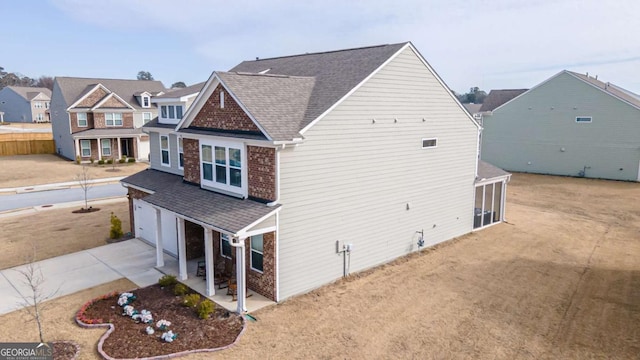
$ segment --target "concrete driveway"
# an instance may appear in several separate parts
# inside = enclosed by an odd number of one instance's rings
[[[41,270],[44,280],[41,293],[46,294],[56,292],[52,298],[59,297],[125,277],[140,287],[148,286],[156,282],[163,275],[155,268],[155,248],[137,239],[133,239],[122,242],[103,246],[41,261],[35,263],[36,268]],[[21,294],[28,297],[31,293],[24,281],[24,277],[20,272],[26,270],[26,265],[0,270],[0,314],[8,313],[23,307]]]

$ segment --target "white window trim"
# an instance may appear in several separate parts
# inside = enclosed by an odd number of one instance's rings
[[[262,252],[254,249],[252,246],[252,241],[253,236],[249,238],[249,242],[250,242],[249,246],[250,250],[249,256],[250,260],[250,266],[251,270],[255,271],[262,274],[264,271],[264,234],[260,234],[255,236],[262,236],[263,247],[263,251]],[[253,267],[253,260],[252,253],[255,252],[261,255],[262,255],[263,261],[263,269],[261,270]]]
[[[149,96],[144,95],[141,97],[142,101],[142,107],[145,108],[150,108],[151,106],[151,100]],[[146,99],[146,103],[145,101]]]
[[[422,149],[428,149],[437,148],[438,146],[438,138],[422,138]],[[433,146],[424,146],[424,142],[427,141],[431,141],[433,140],[435,141],[435,145]]]
[[[39,121],[43,121],[44,119],[44,117],[42,113],[38,113],[36,116],[36,120]]]
[[[161,105],[160,108],[159,117],[160,119],[173,120],[181,120],[184,115],[184,106],[180,104],[169,104],[165,105]],[[180,117],[178,117],[178,109],[179,107],[183,115]],[[173,109],[173,117],[171,116],[170,115],[170,109]],[[163,109],[165,110],[163,113]]]
[[[245,144],[241,142],[220,141],[200,140],[199,152],[200,160],[200,175],[201,185],[210,188],[222,190],[223,192],[242,196],[246,199],[248,191],[248,171],[247,154]],[[241,187],[233,186],[229,184],[230,175],[229,177],[229,148],[240,149],[241,155]],[[227,162],[226,166],[227,170],[227,183],[224,184],[216,182],[215,171],[216,173],[215,154],[215,146],[224,147],[228,150],[226,152]],[[204,169],[202,151],[203,145],[210,146],[212,147],[212,180],[204,179]]]
[[[79,141],[80,149],[80,153],[81,157],[90,157],[91,155],[91,141],[89,140],[81,140]],[[82,145],[86,143],[88,143],[88,155],[84,155],[83,150],[85,149]]]
[[[151,118],[153,117],[151,112],[143,112],[142,115],[143,123],[145,124],[153,119]],[[145,119],[145,115],[147,115],[148,113],[148,120]]]
[[[220,93],[220,108],[223,109],[224,109],[224,99],[225,101],[224,91],[221,90]]]
[[[160,156],[160,161],[161,165],[167,167],[171,167],[170,148],[169,136],[167,135],[161,135],[159,136]],[[167,142],[167,147],[166,152],[167,150],[167,155],[168,163],[164,163],[162,154],[164,150],[162,147],[162,138],[166,136]]]
[[[232,257],[230,256],[224,255],[223,252],[224,247],[223,246],[223,242],[225,241],[229,242],[229,244],[231,244],[230,240],[227,234],[221,233],[220,234],[220,253],[221,257],[228,259],[232,259]],[[230,249],[231,247],[231,251],[233,254],[233,248],[229,245]]]
[[[110,127],[122,127],[124,122],[124,121],[122,113],[115,113],[111,112],[109,113],[105,113],[105,126]],[[114,123],[111,125],[108,124],[107,115],[108,115],[111,114],[113,118],[112,122]],[[120,120],[121,124],[119,125],[116,124],[116,122],[115,115],[118,114],[120,115]]]
[[[87,113],[77,113],[77,123],[78,127],[88,127],[88,118]],[[80,114],[84,114],[85,118],[84,117],[85,125],[81,125],[80,122],[80,117],[79,119]]]
[[[575,121],[577,123],[588,123],[586,124],[592,123],[592,116],[576,116]],[[587,118],[590,120],[588,121],[578,121],[579,118],[585,119]]]
[[[183,170],[184,168],[184,166],[180,164],[180,156],[182,153],[183,157],[183,163],[184,161],[184,150],[183,146],[181,149],[180,143],[181,139],[183,142],[183,138],[180,136],[178,136],[176,140],[177,146],[178,157],[177,159],[178,163],[177,164],[179,169]]]
[[[112,156],[112,150],[111,143],[111,139],[100,139],[100,145],[103,157],[104,156]],[[106,141],[108,141],[108,150],[109,148],[108,155],[105,151],[105,146],[102,144]]]

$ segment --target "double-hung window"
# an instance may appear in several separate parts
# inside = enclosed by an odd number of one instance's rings
[[[232,249],[228,234],[221,234],[220,239],[220,246],[221,252],[220,252],[223,257],[230,258],[232,257]]]
[[[251,269],[261,272],[263,272],[263,236],[261,233],[260,235],[252,236],[250,242],[251,240],[251,252],[250,257]]]
[[[143,117],[143,124],[145,124],[151,121],[152,115],[152,113],[150,112],[144,112],[142,113]]]
[[[122,114],[123,113],[105,113],[105,118],[106,126],[121,126],[123,125]]]
[[[82,157],[90,157],[91,155],[91,145],[90,140],[80,140],[81,153]]]
[[[178,137],[177,139],[178,151],[178,167],[181,169],[185,168],[184,167],[184,158],[183,143],[183,139],[182,137]]]
[[[105,156],[111,156],[111,140],[109,139],[100,139],[101,143],[102,155]]]
[[[142,99],[143,104],[141,105],[145,108],[149,108],[150,106],[150,97],[148,96],[143,96]]]
[[[244,176],[243,164],[244,160],[244,147],[242,144],[229,142],[201,142],[201,169],[202,185],[212,187],[238,194],[245,195],[246,187]]]
[[[241,150],[236,148],[220,146],[215,146],[215,159],[216,169],[215,173],[216,177],[215,181],[218,183],[225,184],[236,187],[242,187],[242,167]]]
[[[87,113],[77,113],[77,121],[78,127],[86,127],[88,126],[87,121]]]
[[[160,137],[161,159],[161,164],[164,166],[170,166],[169,147],[169,139],[167,135],[161,135]]]

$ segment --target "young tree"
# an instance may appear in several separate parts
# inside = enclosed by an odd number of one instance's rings
[[[88,210],[88,199],[87,195],[88,191],[92,186],[93,188],[93,183],[91,182],[92,178],[89,173],[89,168],[85,165],[82,166],[82,170],[79,174],[75,175],[79,185],[82,189],[84,193],[85,206],[84,210]]]
[[[151,73],[147,71],[139,71],[137,76],[137,80],[154,80],[154,79]]]
[[[173,83],[171,86],[172,89],[177,88],[185,88],[187,87],[185,83],[181,81],[180,81]]]

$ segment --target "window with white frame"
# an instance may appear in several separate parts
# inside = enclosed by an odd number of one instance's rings
[[[251,244],[251,252],[250,257],[251,269],[256,271],[263,272],[263,236],[261,233],[260,235],[252,236],[250,240]]]
[[[422,141],[422,147],[423,149],[428,148],[433,148],[437,147],[437,138],[423,138]]]
[[[100,140],[101,144],[102,155],[105,156],[111,156],[111,140],[109,139],[102,139]]]
[[[106,126],[122,126],[123,124],[123,120],[122,113],[105,113],[105,118]]]
[[[77,121],[78,127],[86,127],[88,126],[87,121],[87,113],[77,113]]]
[[[245,195],[246,189],[246,179],[243,179],[247,169],[243,170],[244,156],[244,145],[240,143],[230,142],[209,142],[201,140],[201,185],[208,186],[235,193]]]
[[[49,109],[50,103],[51,102],[45,102],[45,108],[48,109]]]
[[[150,106],[150,97],[148,96],[142,96],[142,107],[147,108],[151,107]]]
[[[169,147],[169,139],[167,135],[161,135],[160,137],[161,159],[161,164],[164,166],[170,166]]]
[[[220,253],[222,257],[231,258],[232,256],[232,248],[228,234],[222,234],[221,232],[220,241],[220,247],[221,251]]]
[[[220,91],[220,108],[224,108],[224,99],[225,101],[224,91]]]
[[[40,101],[36,102],[35,101],[34,106],[36,108],[42,108],[43,106],[42,102],[38,102]]]
[[[576,123],[591,123],[592,121],[592,117],[590,116],[579,116],[575,118]]]
[[[183,107],[181,106],[176,106],[176,118],[178,119],[182,119],[183,115]]]
[[[183,113],[183,107],[180,105],[162,105],[160,114],[161,118],[166,119],[171,119],[178,120],[182,119]]]
[[[143,117],[143,124],[145,124],[151,121],[152,115],[152,113],[150,112],[144,112],[142,113]]]
[[[42,113],[40,113],[36,115],[36,121],[40,122],[43,121],[44,117]]]
[[[178,136],[177,141],[178,153],[179,157],[178,166],[181,170],[182,169],[184,168],[184,159],[183,142],[183,138]]]
[[[91,144],[90,140],[80,140],[81,153],[82,157],[90,157],[91,155]]]

